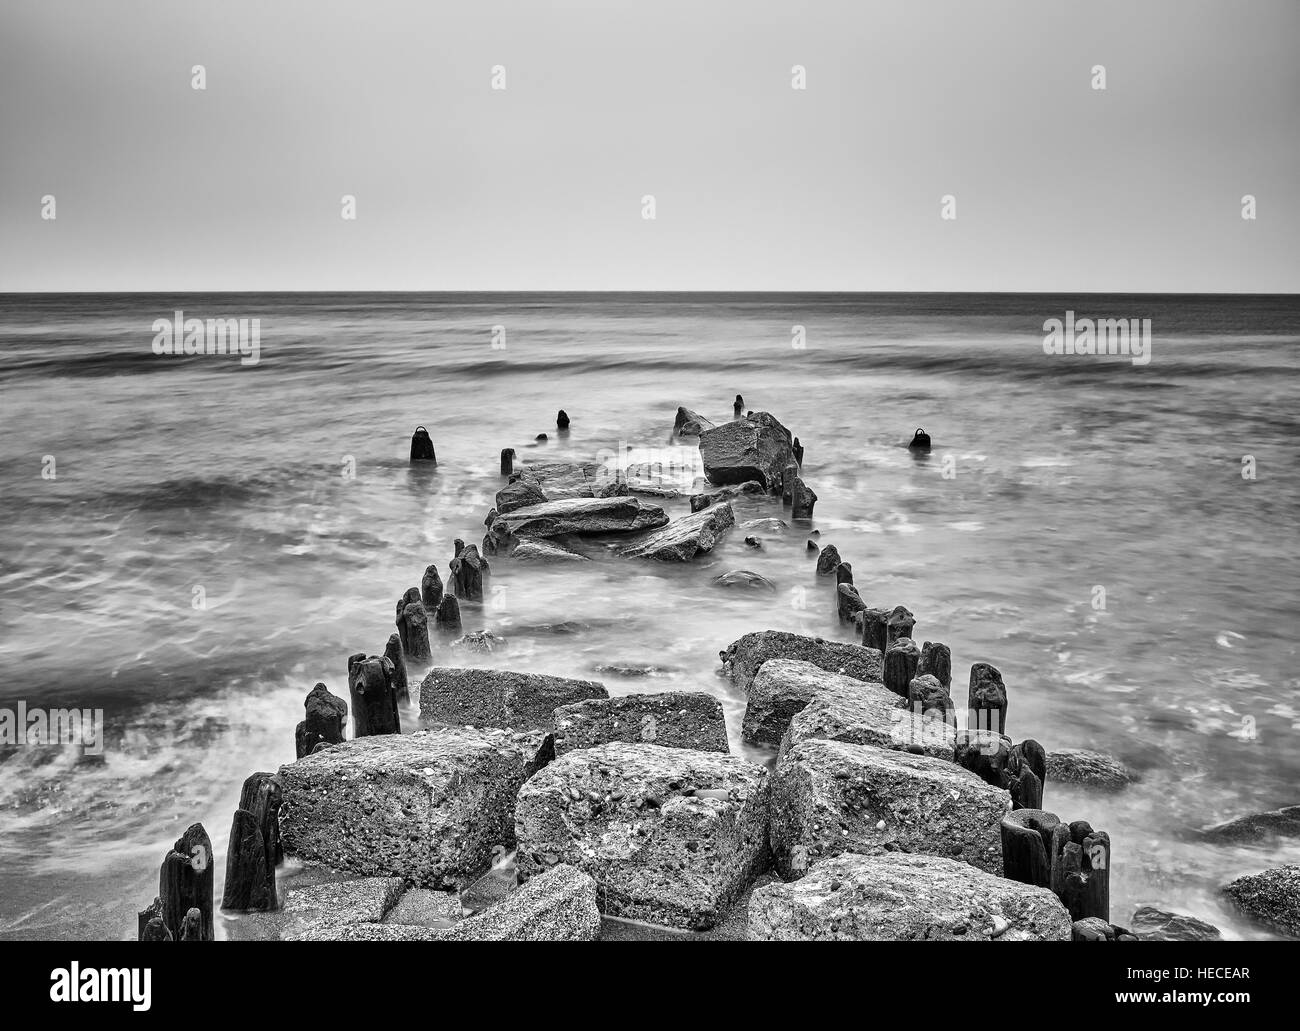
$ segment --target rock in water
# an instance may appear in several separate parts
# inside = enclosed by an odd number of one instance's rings
[[[644,504],[633,496],[614,496],[603,498],[573,498],[527,506],[499,515],[484,538],[484,551],[488,554],[508,553],[516,540],[607,534],[625,534],[660,528],[668,524],[669,518],[661,507]]]
[[[394,682],[399,703],[407,703],[410,699],[405,659],[403,655],[399,635],[395,633],[391,634],[385,649],[384,656],[393,664],[394,674]]]
[[[412,437],[410,451],[410,463],[415,463],[419,461],[427,461],[436,465],[436,456],[433,443],[427,429],[421,425],[416,428]]]
[[[1049,890],[1005,880],[963,863],[935,856],[890,853],[870,856],[845,854],[816,865],[804,878],[788,884],[772,883],[756,888],[750,900],[748,931],[751,940],[894,941],[1069,941],[1072,927],[1067,912]]]
[[[534,480],[519,479],[498,490],[495,496],[495,507],[499,516],[517,509],[545,503],[548,499],[542,489]]]
[[[768,775],[762,768],[734,756],[647,744],[613,743],[567,753],[533,776],[520,793],[517,807],[518,863],[521,876],[531,877],[558,863],[569,863],[595,879],[603,914],[702,931],[718,924],[767,864]]]
[[[626,695],[613,698],[594,698],[560,706],[555,709],[555,751],[557,756],[576,750],[614,742],[656,744],[661,746],[727,753],[729,749],[722,706],[718,699],[704,692],[668,692]]]
[[[790,432],[768,413],[758,412],[749,417],[702,432],[699,438],[699,448],[707,479],[715,485],[736,484],[751,480],[759,482],[768,493],[778,484],[783,470],[795,460]]]
[[[732,570],[714,577],[712,583],[717,586],[724,587],[740,587],[752,589],[759,589],[775,593],[776,585],[771,581],[757,573],[749,570]]]
[[[1300,838],[1300,806],[1291,806],[1276,810],[1245,816],[1204,829],[1200,835],[1208,841],[1238,844],[1270,843],[1279,839]],[[1048,758],[1050,771],[1053,756],[1057,756],[1061,753],[1052,753]]]
[[[480,555],[475,545],[468,545],[453,559],[450,565],[451,574],[450,583],[452,591],[459,600],[479,602],[483,601],[485,585],[490,572],[488,564]]]
[[[872,682],[883,682],[883,664],[880,652],[852,644],[832,641],[775,630],[768,630],[743,635],[719,654],[725,671],[746,695],[760,667],[771,658],[801,659],[825,670]]]
[[[553,729],[555,708],[592,698],[608,699],[607,689],[598,682],[497,669],[436,667],[424,679],[420,688],[420,715],[424,723],[548,731]]]
[[[483,630],[469,633],[452,642],[450,647],[455,650],[476,654],[490,654],[505,650],[508,646],[507,640],[489,631]]]
[[[436,565],[430,564],[426,569],[421,580],[420,599],[425,609],[426,614],[435,612],[440,604],[444,593],[442,581],[437,569]]]
[[[342,742],[345,738],[345,726],[348,714],[348,705],[344,700],[331,694],[324,683],[317,683],[305,699],[306,719],[298,724],[296,735],[296,757],[300,758],[311,753],[319,743],[334,744]]]
[[[1267,869],[1257,874],[1240,877],[1224,888],[1224,893],[1232,904],[1247,917],[1293,938],[1300,937],[1300,866],[1288,865]]]
[[[999,669],[987,663],[977,662],[971,666],[968,695],[968,727],[972,729],[987,730],[999,733],[1006,733],[1007,693]]]
[[[734,516],[730,503],[722,503],[708,508],[701,512],[678,519],[623,550],[622,554],[629,557],[648,558],[664,561],[687,562],[699,555],[710,552],[725,531],[734,525]]]
[[[863,632],[861,644],[865,647],[876,650],[884,654],[888,649],[890,643],[888,635],[888,625],[889,611],[880,608],[868,607],[862,611],[862,626]]]
[[[1046,776],[1046,753],[1040,743],[1033,739],[1026,739],[1010,748],[1004,781],[1012,799],[1014,809],[1041,810],[1043,803],[1043,789]]]
[[[1089,750],[1066,748],[1047,753],[1047,781],[1066,783],[1108,791],[1118,790],[1127,786],[1134,778],[1128,769],[1117,759],[1104,753]]]
[[[432,659],[428,630],[428,616],[422,602],[417,599],[409,602],[401,610],[396,622],[403,653],[409,662],[425,665]]]
[[[782,756],[773,775],[770,838],[776,866],[784,879],[800,878],[820,858],[847,852],[874,854],[890,851],[937,855],[966,862],[995,875],[1002,872],[1000,822],[1009,805],[1006,792],[986,784],[954,764],[929,756],[829,740],[805,739]]]
[[[683,407],[678,407],[673,430],[674,436],[699,436],[703,431],[714,429],[715,424],[697,413]]]
[[[510,476],[513,472],[513,466],[514,460],[517,456],[517,451],[513,448],[503,448],[500,453],[500,473],[504,476]]]
[[[1222,935],[1217,927],[1195,917],[1167,912],[1148,905],[1137,909],[1133,917],[1130,929],[1140,940],[1155,941],[1222,941]]]
[[[951,655],[949,647],[945,644],[926,641],[922,646],[917,669],[917,676],[933,675],[947,693],[951,693]]]
[[[535,769],[536,741],[524,735],[496,729],[450,728],[356,739],[281,767],[279,775],[284,787],[280,826],[285,853],[365,876],[399,876],[420,887],[462,889],[480,876],[492,862],[495,846],[515,846],[515,799],[525,778]]]
[[[160,871],[161,919],[175,940],[214,940],[213,910],[214,890],[214,856],[210,838],[200,822],[190,826],[167,853]],[[198,915],[197,920],[189,915],[196,911]]]
[[[386,657],[358,654],[349,658],[348,669],[355,738],[373,735],[400,734],[400,723],[394,666]]]
[[[829,543],[820,552],[817,559],[816,568],[817,575],[832,575],[842,563],[840,555],[835,545]]]
[[[764,487],[756,481],[747,481],[742,483],[696,494],[690,496],[689,501],[692,513],[700,511],[715,503],[743,495],[760,495],[764,493]]]
[[[859,595],[856,588],[850,583],[840,583],[837,588],[837,612],[839,620],[847,622],[854,622],[857,614],[867,607]]]
[[[814,506],[819,496],[800,478],[796,477],[792,493],[792,507],[791,518],[795,520],[811,520],[813,516]]]
[[[586,556],[551,540],[540,539],[518,541],[510,551],[509,557],[517,562],[547,563],[552,562],[586,562],[591,560]]]
[[[908,447],[913,450],[927,451],[931,450],[931,438],[923,429],[919,428],[915,432],[914,437]]]

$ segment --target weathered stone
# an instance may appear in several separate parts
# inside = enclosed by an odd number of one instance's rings
[[[1300,865],[1287,865],[1267,869],[1257,874],[1244,876],[1226,886],[1223,891],[1230,901],[1243,915],[1293,938],[1300,938]]]
[[[1071,748],[1048,752],[1046,758],[1047,781],[1072,784],[1104,790],[1120,790],[1133,781],[1132,773],[1118,760],[1102,752]]]
[[[556,707],[554,714],[556,755],[612,742],[649,743],[667,747],[723,752],[729,752],[724,713],[718,699],[704,692],[668,692],[626,695],[609,698],[595,698]]]
[[[402,877],[367,877],[288,889],[283,911],[285,919],[282,937],[288,940],[297,940],[305,934],[348,925],[381,921],[402,895],[403,883]]]
[[[1010,759],[1012,742],[1010,738],[992,731],[967,729],[957,732],[954,748],[954,761],[992,786],[1001,787],[1006,784],[1006,769]]]
[[[798,659],[809,662],[825,670],[873,682],[883,682],[883,666],[881,652],[854,644],[832,641],[775,630],[767,630],[747,634],[736,640],[719,654],[725,670],[740,689],[747,694],[751,684],[760,667],[769,659],[780,658]]]
[[[514,809],[519,787],[535,767],[538,736],[460,727],[354,739],[280,767],[283,789],[280,826],[284,852],[364,876],[400,876],[421,887],[459,889],[479,875],[491,861],[494,845],[514,845]]]
[[[514,541],[526,539],[551,538],[572,535],[623,534],[655,529],[667,525],[669,519],[663,509],[653,505],[644,504],[637,498],[625,495],[601,498],[573,498],[527,506],[499,515],[484,537],[484,550],[489,554],[508,553]]]
[[[742,724],[742,738],[748,744],[774,746],[780,744],[790,725],[791,719],[805,707],[819,692],[835,686],[839,680],[855,680],[827,670],[822,666],[800,659],[772,658],[763,663],[746,692],[747,702]]]
[[[816,572],[820,575],[833,575],[842,561],[839,552],[834,544],[828,544],[819,552],[816,565]]]
[[[1200,832],[1202,837],[1209,841],[1236,844],[1248,844],[1269,843],[1282,838],[1300,838],[1300,806],[1291,806],[1275,810],[1241,817],[1206,828]],[[1087,753],[1094,756],[1099,753]]]
[[[591,561],[588,557],[553,540],[545,539],[528,540],[524,539],[517,542],[509,552],[509,557],[516,561],[534,563],[577,562]]]
[[[939,855],[961,860],[995,874],[1002,870],[1000,823],[1010,804],[1007,794],[984,783],[956,765],[934,757],[829,740],[805,739],[784,753],[773,774],[770,838],[777,868],[787,880],[801,876],[816,858],[846,852],[871,853],[885,850]]]
[[[796,520],[809,520],[813,518],[815,504],[819,495],[800,478],[796,476],[791,493],[791,519]]]
[[[774,583],[761,575],[750,570],[732,570],[712,578],[712,583],[717,586],[724,587],[737,587],[775,592],[776,588]]]
[[[643,744],[613,743],[565,754],[537,774],[521,790],[517,808],[518,865],[522,876],[530,877],[557,863],[569,863],[595,878],[602,913],[689,929],[707,929],[719,922],[767,863],[768,776],[762,768],[734,756]]]
[[[857,614],[866,608],[865,602],[861,599],[856,588],[850,583],[840,583],[837,588],[837,614],[840,621],[853,622]],[[843,569],[845,564],[841,563],[839,568]]]
[[[749,938],[753,940],[922,941],[1069,941],[1072,927],[1068,914],[1050,890],[1005,880],[964,863],[930,855],[891,853],[870,856],[847,854],[817,863],[803,878],[792,883],[775,882],[755,889],[749,904]]]
[[[925,641],[922,646],[917,669],[917,676],[930,675],[934,677],[947,693],[951,694],[951,653],[947,644]]]
[[[510,483],[496,492],[495,499],[495,508],[499,517],[517,509],[545,503],[548,499],[537,481],[522,479]]]
[[[1152,941],[1217,941],[1223,939],[1220,930],[1212,924],[1194,917],[1165,911],[1149,906],[1144,906],[1137,909],[1132,919],[1130,930],[1138,939]]]
[[[809,702],[791,719],[782,741],[779,755],[783,755],[801,741],[812,738],[833,740],[929,755],[950,761],[953,755],[954,729],[940,719],[925,717],[905,707],[904,700],[886,689],[883,684],[865,682],[824,671],[807,663],[791,662],[787,668],[787,678],[801,675],[813,688]],[[772,660],[766,667],[787,660]]]
[[[714,423],[695,412],[684,407],[679,407],[676,414],[673,431],[675,436],[698,436],[704,431],[716,428]]]
[[[559,706],[592,698],[608,698],[608,691],[598,682],[488,668],[463,668],[435,667],[425,677],[420,688],[420,715],[423,723],[552,731],[554,710]]]
[[[790,432],[768,413],[754,413],[748,417],[700,433],[699,448],[707,479],[717,485],[737,484],[752,480],[760,483],[768,493],[776,486],[783,470],[795,460]]]
[[[687,562],[701,554],[710,552],[725,531],[734,525],[734,516],[730,502],[709,507],[701,512],[675,520],[662,529],[656,531],[622,551],[625,556],[668,561]]]
[[[692,513],[698,512],[720,501],[728,500],[743,495],[759,495],[765,493],[763,485],[755,481],[747,481],[742,483],[723,487],[696,494],[690,496],[689,501]]]
[[[907,698],[907,705],[910,710],[931,716],[949,723],[955,730],[956,724],[955,704],[946,690],[934,675],[919,674],[908,683]]]
[[[405,892],[383,919],[385,923],[441,928],[448,927],[463,918],[464,910],[458,893],[418,888],[413,888]]]
[[[485,910],[443,928],[394,923],[360,923],[320,928],[316,933],[303,936],[300,940],[368,941],[592,941],[599,937],[600,915],[596,905],[596,884],[592,878],[568,865],[560,865],[541,873]]]
[[[887,621],[887,629],[888,641],[890,645],[903,638],[913,638],[913,629],[915,625],[915,618],[911,611],[904,606],[899,605],[892,610]],[[917,652],[919,661],[920,651],[918,647]]]
[[[452,649],[473,654],[489,654],[505,650],[508,646],[507,640],[489,631],[481,630],[466,634],[451,643]]]

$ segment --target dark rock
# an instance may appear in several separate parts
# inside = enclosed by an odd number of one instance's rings
[[[931,674],[923,674],[919,674],[910,680],[907,687],[907,705],[911,711],[929,715],[951,725],[955,730],[956,724],[955,705],[948,692],[936,677]]]
[[[763,546],[761,540],[755,536],[746,536],[744,540],[745,545],[755,549],[761,550]]]
[[[878,682],[883,680],[883,666],[880,652],[857,645],[794,634],[785,631],[767,630],[743,635],[719,654],[725,671],[746,695],[760,667],[771,658],[803,659],[829,672],[842,673],[857,679]]]
[[[610,698],[594,698],[559,706],[554,710],[556,755],[613,742],[656,744],[663,747],[682,748],[725,753],[729,751],[724,714],[719,700],[704,692],[668,692],[626,695]]]
[[[1266,869],[1260,873],[1239,878],[1224,888],[1224,893],[1233,905],[1245,916],[1293,938],[1300,938],[1300,866],[1288,865]]]
[[[462,625],[458,599],[453,595],[449,593],[442,598],[434,617],[435,629],[444,634],[460,634],[462,630]]]
[[[838,618],[842,621],[853,622],[857,614],[867,607],[859,595],[856,588],[850,583],[840,583],[837,588],[837,610]]]
[[[741,569],[729,571],[713,578],[712,583],[717,586],[726,587],[740,587],[775,592],[776,588],[774,583],[756,572]]]
[[[495,507],[499,517],[517,509],[545,503],[548,499],[539,484],[533,480],[519,479],[498,490],[495,496]]]
[[[820,551],[817,561],[816,570],[819,575],[832,575],[842,562],[839,552],[834,544],[828,544]]]
[[[894,607],[887,620],[887,641],[891,645],[901,638],[913,638],[913,631],[915,624],[915,618],[909,609],[902,605]],[[920,650],[917,654],[919,663]]]
[[[570,548],[565,547],[552,539],[520,540],[509,551],[509,557],[518,562],[541,563],[566,562],[583,562],[590,561],[588,557]]]
[[[513,472],[513,466],[514,460],[517,456],[517,451],[513,448],[503,448],[500,454],[500,473],[504,476],[510,476]]]
[[[390,635],[383,655],[393,664],[394,672],[394,682],[399,702],[404,703],[409,702],[409,687],[405,659],[403,655],[399,635],[395,633]]]
[[[444,590],[436,565],[427,566],[421,581],[420,594],[420,599],[426,610],[426,614],[435,612],[441,602]]]
[[[311,753],[318,743],[336,744],[345,740],[345,726],[348,714],[348,705],[343,699],[331,693],[324,683],[317,683],[305,698],[305,720],[298,724],[296,736],[296,754],[298,758]]]
[[[796,477],[792,492],[792,507],[791,518],[795,520],[811,520],[813,516],[814,506],[819,496],[800,478]]]
[[[484,538],[484,550],[489,554],[508,552],[511,543],[517,540],[603,534],[625,534],[660,528],[670,521],[661,507],[642,504],[639,499],[629,496],[615,496],[606,498],[572,498],[527,506],[499,515]]]
[[[1100,752],[1082,749],[1062,749],[1046,753],[1047,781],[1071,784],[1108,791],[1123,789],[1135,778],[1123,764],[1112,756]]]
[[[700,434],[699,446],[706,476],[711,483],[719,485],[736,484],[751,480],[759,482],[769,493],[777,483],[784,468],[794,460],[791,434],[771,414],[759,412],[750,417],[707,430]]]
[[[812,553],[818,552],[818,545],[811,539],[807,541],[806,547],[805,551]]]
[[[887,610],[868,606],[862,612],[861,620],[862,630],[862,645],[885,653],[889,647],[888,624],[889,614]],[[855,623],[859,621],[855,617]]]
[[[893,640],[885,654],[884,665],[884,683],[888,689],[904,698],[908,697],[910,683],[916,675],[920,652],[914,641],[909,637],[904,636]]]
[[[412,437],[410,451],[410,462],[427,461],[436,465],[436,456],[433,443],[427,429],[423,426],[417,426]]]
[[[349,658],[348,668],[354,731],[354,738],[376,735],[400,734],[400,724],[395,667],[388,658],[381,656],[366,656],[358,654]]]
[[[710,552],[725,531],[734,525],[734,517],[730,502],[712,506],[699,513],[677,519],[662,529],[651,533],[643,539],[623,549],[622,554],[629,557],[646,558],[664,561],[687,562],[699,555]]]
[[[482,630],[466,634],[451,643],[451,649],[477,654],[490,654],[504,650],[509,646],[507,640],[489,631]]]
[[[837,585],[853,585],[854,583],[852,568],[848,562],[841,561],[835,568],[836,581]]]
[[[396,623],[401,645],[401,649],[409,663],[426,664],[432,659],[428,630],[428,616],[423,604],[417,597],[402,608]]]
[[[697,413],[682,407],[678,407],[673,430],[674,436],[697,436],[704,431],[714,429],[716,425]]]
[[[973,773],[990,785],[1002,787],[1006,784],[1006,769],[1010,759],[1012,743],[1010,738],[994,732],[968,729],[957,733],[954,751],[954,762]]]
[[[485,588],[490,572],[489,564],[480,556],[476,545],[466,545],[451,562],[449,583],[451,590],[459,600],[479,602],[483,600]]]
[[[562,430],[568,429],[570,425],[570,419],[566,412],[562,409],[558,411],[556,423],[557,427]]]
[[[1165,911],[1149,906],[1138,907],[1131,921],[1131,932],[1141,940],[1156,941],[1222,941],[1222,933],[1214,925],[1194,917]]]
[[[1200,832],[1202,837],[1210,842],[1237,844],[1252,844],[1271,843],[1279,839],[1300,837],[1300,806],[1291,806],[1276,810],[1244,816],[1206,828]]]

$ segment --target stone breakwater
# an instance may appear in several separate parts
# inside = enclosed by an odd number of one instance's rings
[[[231,827],[221,908],[234,931],[291,940],[590,940],[617,937],[620,920],[658,926],[664,934],[779,940],[1202,940],[1219,932],[1201,920],[1148,907],[1117,924],[1110,910],[1111,842],[1106,832],[1049,811],[1054,783],[1085,791],[1122,791],[1133,775],[1110,755],[1016,740],[1008,733],[1013,691],[987,656],[971,657],[964,709],[952,695],[953,657],[947,644],[919,637],[935,630],[898,600],[865,597],[835,544],[819,545],[813,524],[816,493],[804,479],[805,447],[775,416],[743,410],[739,395],[730,421],[680,407],[670,431],[674,440],[696,440],[707,486],[689,497],[690,514],[673,520],[655,501],[680,492],[605,462],[516,464],[516,449],[501,449],[502,484],[485,516],[482,543],[453,542],[445,583],[435,563],[398,596],[393,633],[378,653],[347,656],[345,693],[314,685],[295,733],[295,761],[248,777]],[[741,500],[808,527],[809,578],[848,640],[759,628],[720,648],[720,670],[745,701],[741,739],[775,752],[771,769],[731,754],[722,706],[708,693],[684,691],[617,696],[595,681],[473,665],[473,657],[509,648],[488,629],[472,630],[495,578],[516,562],[696,563],[733,529]],[[215,852],[205,829],[195,823],[163,858],[157,898],[139,914],[139,940],[212,940]],[[1299,892],[1292,867],[1234,881],[1224,896],[1264,926],[1296,935]],[[1206,842],[1232,842],[1295,834],[1295,813],[1283,809],[1205,830]],[[433,437],[422,425],[411,441],[412,468],[437,466]],[[710,581],[750,587],[762,577],[736,569]],[[555,432],[571,433],[571,416],[560,411]],[[418,705],[419,729],[400,723]]]

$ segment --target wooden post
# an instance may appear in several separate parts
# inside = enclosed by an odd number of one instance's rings
[[[462,625],[458,599],[452,594],[448,593],[443,598],[435,615],[435,629],[444,634],[461,634]]]
[[[433,443],[427,429],[421,425],[416,428],[412,436],[410,452],[410,462],[427,461],[431,462],[436,466],[436,456]]]
[[[428,631],[428,618],[426,610],[419,598],[419,589],[412,588],[408,593],[408,598],[414,591],[415,599],[407,602],[401,610],[396,622],[403,654],[412,662],[428,665],[432,661],[432,655]]]
[[[569,428],[570,423],[570,419],[566,412],[562,409],[558,411],[556,423],[558,429],[565,430]]]
[[[400,721],[392,663],[386,658],[378,656],[363,657],[356,655],[349,659],[349,685],[352,702],[354,738],[366,736],[400,733]]]
[[[1006,788],[1005,770],[1010,756],[1011,741],[1004,736],[987,730],[969,729],[958,732],[954,749],[954,762],[981,777],[985,782],[1000,788]]]
[[[161,897],[156,896],[152,903],[138,914],[138,941],[155,940],[171,940],[170,932],[166,927],[163,918],[163,905]],[[161,928],[161,934],[157,931]]]
[[[426,569],[421,581],[420,598],[428,614],[436,610],[442,599],[444,591],[443,584],[436,565],[430,564]]]
[[[796,476],[794,481],[791,518],[797,520],[812,520],[814,506],[818,498],[816,494],[800,477]]]
[[[1103,832],[1095,832],[1086,821],[1075,821],[1067,827],[1058,827],[1053,840],[1052,890],[1056,892],[1074,920],[1097,917],[1109,923],[1109,879],[1111,850],[1109,836]]]
[[[907,684],[907,696],[910,710],[919,716],[928,716],[939,719],[955,728],[956,722],[955,705],[948,693],[933,675],[919,673]]]
[[[485,560],[480,555],[475,545],[467,545],[459,549],[450,566],[451,572],[449,586],[459,600],[466,601],[483,602],[485,583],[490,573],[490,568]]]
[[[783,504],[792,505],[793,501],[794,484],[798,476],[798,467],[794,462],[785,467],[782,478],[782,496]]]
[[[739,419],[744,409],[744,401],[741,394],[737,394],[733,406],[733,415],[735,419]]]
[[[883,658],[889,647],[889,643],[887,635],[887,622],[889,613],[885,609],[867,607],[863,611],[863,633],[861,643],[864,647],[872,648],[881,652]]]
[[[804,449],[799,440],[799,438],[795,437],[792,444],[792,450],[799,466],[802,467],[804,460]]]
[[[891,643],[885,655],[884,672],[884,683],[888,689],[904,698],[908,697],[908,685],[915,676],[920,651],[910,637],[901,637]]]
[[[922,645],[921,656],[918,665],[918,676],[924,674],[933,675],[946,690],[951,694],[951,655],[949,647],[945,644],[927,641]]]
[[[301,758],[312,753],[320,743],[337,744],[345,741],[345,728],[348,712],[348,705],[344,700],[330,693],[324,683],[317,683],[305,700],[306,719],[298,724],[296,732],[296,757]]]
[[[204,936],[202,914],[198,908],[191,908],[183,919],[180,941],[191,941],[214,940]]]
[[[989,663],[977,662],[971,666],[968,693],[968,728],[990,730],[996,733],[1005,733],[1007,706],[1007,693],[1000,671]]]
[[[913,629],[915,625],[915,618],[909,609],[902,605],[894,607],[887,620],[887,640],[890,645],[902,638],[913,638]],[[917,649],[918,661],[920,653]]]
[[[1053,835],[1060,822],[1056,814],[1036,809],[1019,809],[1005,815],[1001,822],[1001,834],[1003,861],[1003,877],[1035,886],[1051,888],[1052,872],[1052,847]]]
[[[1026,809],[1041,810],[1043,801],[1043,791],[1046,774],[1046,753],[1040,743],[1033,739],[1027,739],[1011,747],[1006,770],[1007,786],[1013,800],[1013,809]]]
[[[277,908],[277,902],[274,867],[269,864],[265,839],[256,815],[240,807],[234,814],[228,847],[226,874],[221,908],[228,910],[269,912]]]
[[[851,564],[842,561],[836,566],[835,573],[837,585],[848,584],[853,586],[854,582]]]
[[[282,784],[277,775],[267,772],[258,772],[249,776],[242,785],[239,808],[253,815],[262,833],[266,846],[267,862],[272,871],[283,862],[284,857],[279,831],[279,815],[283,794]]]
[[[820,550],[817,560],[816,569],[817,575],[830,575],[834,573],[842,562],[835,544],[829,544]]]
[[[931,438],[923,429],[918,428],[911,443],[908,445],[909,449],[927,451],[931,451]]]
[[[173,937],[161,917],[153,917],[141,931],[139,941],[172,941]]]
[[[389,638],[383,655],[393,663],[394,669],[395,685],[399,702],[406,703],[410,702],[409,687],[405,660],[400,642],[400,636],[396,633],[392,633]]]
[[[198,911],[198,927],[192,931],[201,940],[214,941],[213,912],[213,853],[210,839],[202,824],[196,823],[187,829],[164,859],[161,867],[159,896],[162,901],[162,920],[177,940],[192,909]]]
[[[840,620],[846,622],[855,622],[857,613],[862,611],[866,607],[852,583],[840,583],[837,588],[837,613]]]
[[[513,472],[513,463],[517,453],[515,449],[511,448],[503,448],[500,453],[500,474],[509,477]]]

